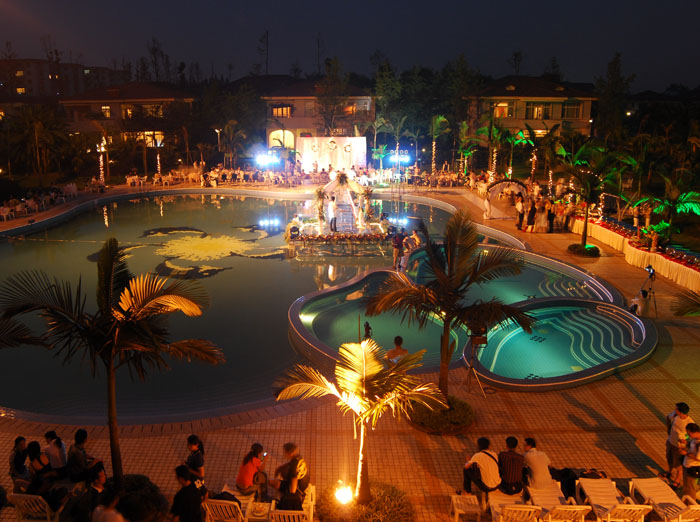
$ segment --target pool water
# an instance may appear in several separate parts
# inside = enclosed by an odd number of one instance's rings
[[[50,275],[76,283],[81,276],[89,311],[95,308],[96,256],[105,239],[115,236],[127,251],[129,267],[134,274],[153,272],[169,277],[197,279],[207,290],[211,304],[202,317],[192,319],[178,313],[169,317],[172,339],[203,338],[215,342],[225,353],[227,364],[215,367],[200,363],[172,362],[170,372],[151,372],[146,382],[130,382],[127,371],[118,372],[118,411],[123,421],[191,419],[234,410],[243,403],[271,398],[271,385],[282,372],[301,359],[288,343],[287,311],[291,303],[300,296],[348,280],[369,269],[390,265],[391,257],[339,257],[300,261],[284,257],[283,227],[302,208],[305,202],[236,196],[190,195],[119,201],[95,208],[61,225],[21,239],[0,243],[3,277],[28,269],[43,269]],[[104,419],[105,391],[102,378],[92,379],[88,369],[76,361],[62,368],[61,361],[40,348],[24,347],[0,350],[0,406],[41,414]],[[449,214],[435,207],[379,200],[375,205],[378,211],[422,217],[433,234],[443,230]],[[271,230],[257,227],[261,219],[280,221],[279,227]],[[347,341],[356,339],[356,329],[347,332]],[[32,326],[41,327],[39,319],[31,319]]]
[[[528,311],[538,320],[530,335],[521,328],[512,324],[502,328],[495,328],[488,334],[488,345],[480,351],[478,359],[484,369],[499,376],[514,379],[536,380],[557,377],[587,370],[627,356],[635,352],[638,344],[632,337],[635,329],[618,314],[611,316],[606,307],[574,306],[549,306]]]

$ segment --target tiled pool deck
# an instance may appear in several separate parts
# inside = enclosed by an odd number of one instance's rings
[[[465,370],[451,371],[451,392],[469,401],[475,408],[477,421],[464,436],[430,436],[388,417],[382,419],[376,431],[369,434],[367,453],[370,477],[395,484],[409,493],[420,521],[448,520],[449,495],[461,487],[462,467],[465,455],[474,452],[476,437],[488,436],[497,450],[503,449],[506,436],[535,437],[556,467],[594,467],[606,470],[612,478],[651,477],[664,465],[665,415],[681,399],[691,406],[691,417],[700,418],[700,320],[675,318],[668,307],[680,287],[660,277],[655,282],[660,343],[653,357],[641,366],[575,389],[542,393],[520,393],[489,389],[486,398],[464,388]],[[352,480],[356,462],[356,451],[351,418],[340,415],[332,400],[286,403],[227,416],[184,423],[125,426],[121,428],[122,448],[126,473],[146,473],[170,497],[177,491],[172,469],[186,457],[185,438],[196,432],[205,442],[207,486],[217,491],[228,477],[234,478],[242,457],[253,442],[261,442],[271,454],[270,470],[282,460],[282,443],[295,440],[311,466],[312,481],[320,487],[332,485],[339,479]],[[647,273],[626,263],[622,254],[602,245],[603,256],[598,259],[575,258],[566,252],[567,245],[578,240],[573,234],[527,234],[516,231],[512,221],[491,220],[488,224],[529,240],[533,250],[585,268],[609,281],[630,298],[637,293]],[[0,456],[5,467],[14,437],[20,434],[31,440],[41,440],[44,432],[53,428],[69,443],[76,426],[40,424],[0,416]],[[420,192],[470,210],[478,220],[482,211],[460,188]],[[90,427],[89,453],[109,459],[109,444],[106,427]],[[14,520],[13,508],[0,510],[0,522]],[[11,491],[9,475],[0,473],[0,485]],[[138,190],[121,187],[112,190],[138,194]],[[0,234],[16,222],[0,223]],[[56,207],[45,214],[62,211]]]

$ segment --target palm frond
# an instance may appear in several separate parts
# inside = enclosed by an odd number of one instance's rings
[[[512,276],[521,273],[523,263],[522,258],[517,251],[511,248],[498,248],[489,248],[488,251],[482,251],[477,254],[472,264],[472,269],[467,282],[467,287],[473,284],[482,284],[499,278]]]
[[[402,321],[406,321],[409,326],[415,322],[421,329],[428,321],[431,314],[439,311],[440,307],[437,296],[428,286],[414,284],[404,273],[392,273],[382,285],[382,289],[368,299],[366,312],[368,316],[374,316],[384,313],[401,314]]]
[[[194,359],[214,365],[222,364],[226,361],[223,352],[211,341],[199,339],[188,339],[175,342],[169,343],[164,351],[168,356],[178,359],[183,359],[189,362]]]
[[[497,325],[502,327],[506,326],[512,322],[517,324],[524,329],[527,333],[531,333],[535,320],[532,316],[528,314],[521,308],[505,304],[495,298],[489,301],[477,301],[463,307],[457,317],[457,321],[471,329],[491,328]]]
[[[371,338],[358,343],[345,343],[339,349],[339,359],[335,367],[335,376],[338,387],[345,392],[356,395],[373,394],[374,377],[384,369],[382,358],[383,354],[378,344]]]
[[[311,367],[304,365],[296,365],[276,381],[274,385],[276,389],[275,394],[277,400],[297,398],[303,399],[333,395],[340,399],[340,394],[336,386],[331,382],[319,371]]]
[[[676,316],[684,316],[691,317],[700,316],[700,295],[697,293],[689,291],[683,291],[675,297],[671,305],[672,310]]]
[[[207,305],[206,295],[198,284],[192,281],[182,280],[170,284],[166,287],[167,280],[150,274],[143,274],[130,280],[129,285],[121,294],[118,308],[112,309],[115,316],[122,320],[127,317],[136,320],[155,315],[181,311],[189,316],[198,316],[202,314],[202,308]]]
[[[122,292],[127,286],[129,281],[132,277],[127,265],[125,253],[118,245],[118,241],[114,238],[107,239],[99,253],[97,264],[98,277],[97,290],[97,300],[98,306],[102,314],[108,315],[110,310],[116,305],[119,297]]]
[[[44,341],[40,338],[34,336],[32,333],[24,324],[20,323],[13,319],[5,318],[0,318],[0,349],[13,347],[24,344],[33,345],[44,345]]]

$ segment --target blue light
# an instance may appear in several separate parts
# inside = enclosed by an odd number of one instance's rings
[[[261,154],[256,157],[256,163],[260,166],[266,166],[276,164],[279,162],[279,158],[274,155],[267,153],[269,154]]]
[[[408,155],[399,155],[399,161],[402,163],[408,163],[411,161],[411,157]],[[396,157],[397,158],[396,154],[392,154],[394,155],[389,156],[389,160],[394,163],[398,162],[397,161]]]

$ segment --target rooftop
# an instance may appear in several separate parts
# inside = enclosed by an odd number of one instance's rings
[[[475,96],[485,98],[523,97],[544,98],[579,98],[596,99],[595,94],[592,90],[592,85],[588,84],[564,82],[558,82],[539,77],[517,76],[507,76],[490,82],[480,91]]]
[[[63,99],[60,103],[65,103],[91,101],[142,101],[146,100],[161,101],[173,101],[177,100],[188,101],[193,101],[194,97],[191,94],[176,90],[162,84],[152,83],[131,82],[122,85],[96,88],[75,96]]]

